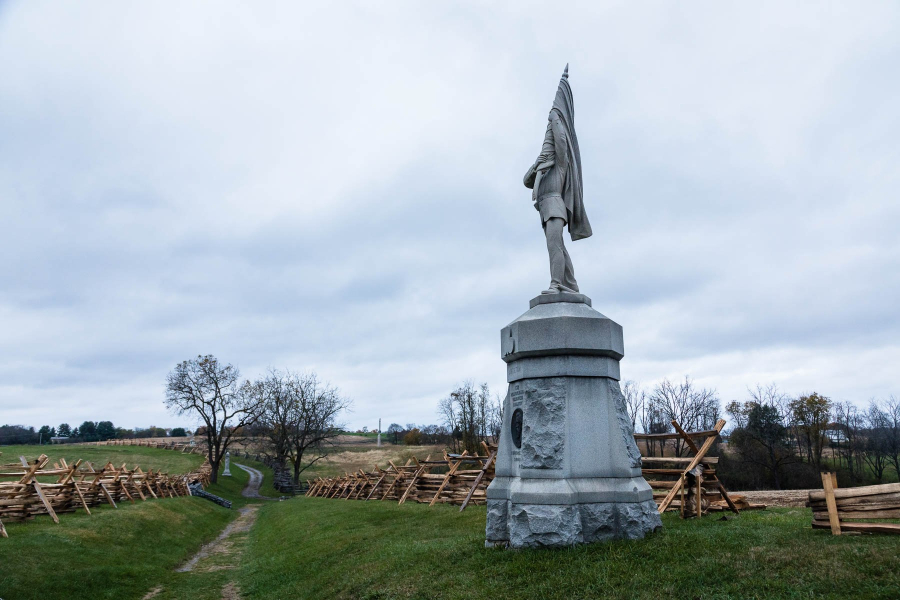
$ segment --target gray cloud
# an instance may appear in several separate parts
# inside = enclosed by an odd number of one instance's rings
[[[900,279],[898,176],[898,7],[882,2],[865,8],[770,3],[692,9],[665,4],[583,3],[550,15],[537,4],[375,5],[219,4],[215,13],[199,3],[161,9],[112,3],[88,9],[30,2],[0,5],[0,116],[0,344],[0,421],[36,424],[109,418],[122,425],[176,424],[162,405],[164,374],[180,360],[209,351],[255,377],[268,366],[317,371],[355,399],[351,425],[435,420],[435,402],[462,379],[487,380],[497,392],[505,386],[496,337],[546,283],[546,250],[521,177],[537,151],[561,66],[570,61],[593,239],[570,245],[579,280],[597,308],[626,327],[625,377],[646,382],[689,374],[728,398],[744,396],[746,386],[774,380],[791,393],[813,390],[856,402],[897,392]]]

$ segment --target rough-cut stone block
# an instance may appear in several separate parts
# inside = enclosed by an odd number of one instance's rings
[[[586,504],[580,505],[584,542],[588,543],[606,541],[617,539],[641,539],[648,533],[654,532],[663,526],[654,501],[650,500],[645,502],[635,503],[608,503]]]
[[[526,381],[523,410],[528,417],[524,424],[522,438],[522,464],[523,468],[557,469],[562,467],[565,440],[566,394],[566,378],[543,378]]]
[[[486,528],[486,540],[492,544],[505,543],[509,541],[508,512],[508,506],[509,504],[507,500],[488,500],[486,504],[487,511]]]
[[[642,503],[619,505],[619,527],[622,539],[639,539],[644,537],[646,533],[656,531],[662,527],[662,522],[655,502],[650,500]]]
[[[509,527],[510,545],[514,548],[537,547],[562,547],[574,545],[582,541],[581,532],[581,519],[577,505],[518,505],[512,504],[509,510]]]

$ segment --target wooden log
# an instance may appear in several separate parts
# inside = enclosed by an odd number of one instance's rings
[[[848,498],[857,498],[875,495],[900,493],[900,483],[887,484],[850,488],[833,489],[834,497],[837,500]],[[811,491],[809,494],[809,501],[822,500],[826,500],[825,491]]]
[[[822,473],[821,476],[823,483],[831,531],[833,535],[841,535],[841,525],[837,510],[834,494],[834,480],[831,473]]]
[[[844,531],[857,531],[867,533],[877,533],[900,534],[900,524],[896,523],[869,523],[847,522],[841,522],[841,529]],[[812,521],[812,527],[818,529],[827,529],[831,528],[830,520]]]

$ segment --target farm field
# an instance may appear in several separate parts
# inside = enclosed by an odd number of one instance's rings
[[[175,451],[136,446],[104,446],[72,444],[62,445],[22,445],[0,446],[0,464],[18,463],[20,455],[29,460],[36,459],[42,452],[51,458],[51,464],[63,457],[70,463],[79,459],[92,462],[98,468],[103,466],[108,460],[118,466],[125,462],[130,469],[139,466],[146,471],[151,468],[172,474],[188,472],[202,464],[204,457],[199,454],[183,454]]]
[[[375,440],[363,438],[366,442],[358,442],[339,440],[340,444],[330,451],[327,457],[318,461],[300,475],[301,480],[311,480],[317,477],[331,477],[343,475],[347,472],[352,472],[362,469],[370,472],[375,465],[384,468],[388,467],[388,461],[392,461],[399,465],[414,456],[422,460],[430,454],[435,459],[441,457],[445,446],[412,446],[385,444],[380,448],[376,446]],[[345,439],[351,436],[340,436]]]

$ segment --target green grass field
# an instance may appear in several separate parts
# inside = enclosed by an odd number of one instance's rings
[[[657,599],[662,597],[716,599],[733,598],[900,598],[900,536],[831,536],[828,532],[811,530],[809,509],[776,509],[748,512],[726,522],[715,516],[686,522],[671,514],[664,515],[664,530],[642,541],[593,545],[555,551],[537,550],[515,551],[483,548],[485,508],[472,506],[462,513],[452,507],[303,498],[262,507],[239,580],[246,598],[489,599],[572,599],[588,598]]]
[[[228,523],[237,516],[237,510],[251,501],[241,495],[250,475],[232,463],[232,477],[221,477],[206,490],[232,501],[234,510],[228,510],[200,498],[179,498],[119,503],[117,510],[107,506],[93,507],[91,516],[81,511],[60,515],[61,524],[57,525],[44,515],[28,523],[6,523],[10,538],[0,540],[0,596],[3,600],[42,598],[141,598],[155,587],[164,584],[166,588],[156,598],[192,598],[198,600],[219,597],[221,573],[175,573],[173,569],[182,564],[204,544],[215,538]],[[173,473],[190,470],[202,462],[202,457],[185,455],[167,450],[133,447],[64,446],[64,450],[76,450],[71,456],[90,457],[95,463],[137,461],[149,468],[162,465]],[[273,497],[281,495],[272,487],[272,471],[257,461],[238,459],[240,463],[263,471],[264,479],[260,494]],[[3,450],[13,448],[28,459],[36,457],[41,449],[34,446],[8,447]],[[44,446],[43,452],[55,458],[71,454],[51,455]]]
[[[0,464],[18,463],[20,455],[29,460],[33,460],[43,453],[51,458],[50,465],[61,458],[65,458],[67,462],[71,463],[78,459],[91,462],[98,468],[103,466],[107,461],[112,461],[117,467],[126,462],[129,469],[139,465],[145,472],[150,468],[173,474],[177,474],[189,472],[203,463],[204,457],[198,454],[183,454],[175,451],[136,446],[111,446],[73,445],[39,445],[0,446]]]
[[[60,526],[43,516],[28,524],[8,523],[10,539],[0,539],[0,599],[9,600],[40,598],[141,598],[154,589],[154,600],[215,600],[223,597],[223,584],[234,582],[242,598],[445,599],[513,599],[648,598],[900,598],[900,536],[835,536],[811,529],[809,509],[773,509],[750,512],[723,521],[719,515],[684,522],[672,514],[663,515],[665,529],[642,541],[592,545],[563,550],[514,551],[483,548],[484,507],[470,507],[460,514],[458,507],[298,498],[283,502],[261,502],[240,496],[250,476],[232,464],[232,478],[221,477],[208,491],[232,500],[236,509],[259,503],[258,519],[249,532],[236,536],[230,547],[239,560],[238,568],[180,573],[174,571],[238,515],[238,510],[227,510],[199,498],[180,498],[121,504],[119,509],[99,506],[91,517],[80,512],[62,515]],[[164,450],[109,447],[106,456],[122,456],[121,451],[142,451],[148,466],[170,458],[195,458]],[[263,495],[278,497],[271,485],[271,471],[257,462],[237,460],[264,472]]]
[[[9,539],[0,539],[0,599],[12,600],[88,598],[99,599],[140,599],[163,577],[188,558],[204,543],[216,537],[236,513],[199,498],[184,497],[121,504],[117,510],[107,506],[92,508],[92,516],[83,512],[61,515],[59,526],[45,516],[28,523],[7,523]]]

